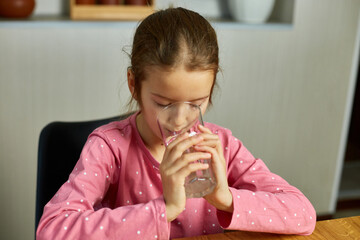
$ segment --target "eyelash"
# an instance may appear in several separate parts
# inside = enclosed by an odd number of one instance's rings
[[[157,106],[163,108],[168,106],[172,103],[169,104],[165,104],[167,105],[160,104],[156,102],[155,102]]]
[[[155,102],[155,104],[159,107],[163,108],[168,106],[172,104],[173,103],[166,104],[162,104]],[[204,102],[205,101],[202,102],[199,104],[192,103],[199,106],[200,108]]]

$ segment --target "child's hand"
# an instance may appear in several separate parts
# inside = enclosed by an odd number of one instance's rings
[[[160,165],[160,171],[162,180],[164,200],[165,199],[167,219],[169,222],[173,220],[184,210],[186,202],[186,197],[184,185],[185,179],[190,173],[199,170],[203,170],[209,167],[208,164],[194,163],[192,162],[202,159],[211,158],[211,154],[206,152],[186,152],[186,150],[203,141],[203,137],[200,135],[189,137],[187,133],[179,137],[169,144],[165,151],[163,159]]]
[[[233,202],[232,195],[229,189],[227,180],[226,167],[226,163],[224,158],[222,145],[218,135],[212,133],[210,130],[203,126],[199,125],[199,130],[203,133],[199,134],[204,140],[197,144],[194,148],[196,151],[207,152],[212,155],[211,160],[212,158],[211,164],[214,174],[216,178],[217,184],[213,192],[203,197],[208,201],[208,202],[220,210],[229,212],[233,212]]]

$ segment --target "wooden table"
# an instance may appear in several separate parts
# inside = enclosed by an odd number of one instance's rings
[[[289,235],[284,235],[263,233],[236,231],[219,234],[215,234],[193,237],[177,239],[178,240],[230,240],[237,239],[241,240],[256,239],[278,239],[283,240],[283,239],[318,240],[332,240],[330,239],[339,240],[346,240],[350,239],[355,240],[355,239],[360,240],[360,216],[356,216],[354,217],[342,218],[338,219],[319,221],[317,222],[316,227],[314,231],[311,235],[307,236]]]

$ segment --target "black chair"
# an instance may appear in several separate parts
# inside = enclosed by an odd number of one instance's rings
[[[79,158],[82,149],[90,133],[99,126],[106,124],[110,122],[125,119],[133,113],[129,113],[120,116],[104,119],[81,122],[52,122],[43,128],[40,134],[38,152],[37,182],[36,199],[35,228],[35,232],[43,212],[43,208],[50,200],[61,186],[68,178],[75,165]]]

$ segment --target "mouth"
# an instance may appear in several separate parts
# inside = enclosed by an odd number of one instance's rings
[[[166,129],[166,131],[167,131],[169,136],[175,136],[180,134],[184,131],[182,130],[178,130],[178,131]]]

